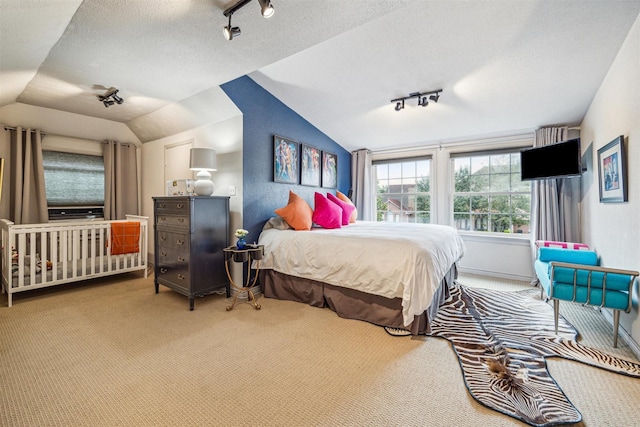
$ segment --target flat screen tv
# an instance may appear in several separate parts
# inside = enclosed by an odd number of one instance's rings
[[[520,151],[521,171],[521,177],[522,181],[529,180],[560,178],[579,176],[582,172],[581,155],[580,138],[565,141],[543,146],[525,149]]]

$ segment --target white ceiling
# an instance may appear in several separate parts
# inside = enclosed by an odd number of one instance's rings
[[[449,0],[272,0],[276,13],[270,20],[261,18],[256,0],[234,13],[231,23],[242,28],[242,36],[226,42],[221,33],[228,20],[222,12],[236,0],[0,0],[0,106],[18,102],[126,123],[143,143],[181,129],[181,124],[157,126],[177,116],[168,112],[189,108],[195,124],[216,121],[229,113],[228,100],[218,95],[219,85],[246,74],[346,149],[405,147],[514,134],[553,124],[579,124],[640,10],[640,0],[519,0],[469,1]],[[443,88],[439,103],[419,108],[416,100],[407,101],[405,110],[396,112],[390,100],[410,93]],[[126,102],[106,109],[95,96],[117,86]],[[195,102],[199,97],[209,102]]]

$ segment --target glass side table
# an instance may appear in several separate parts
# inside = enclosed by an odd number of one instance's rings
[[[223,249],[225,262],[225,267],[228,278],[232,287],[238,291],[234,297],[232,304],[226,307],[226,311],[231,311],[234,307],[240,294],[247,293],[248,300],[256,310],[261,310],[261,305],[257,303],[254,294],[251,290],[255,285],[257,281],[260,262],[264,253],[264,249],[263,245],[248,245],[243,249],[239,249],[235,246],[231,246]],[[247,270],[246,283],[241,287],[235,284],[231,276],[229,269],[229,261],[247,263]],[[257,261],[256,268],[252,280],[251,265],[253,260]]]

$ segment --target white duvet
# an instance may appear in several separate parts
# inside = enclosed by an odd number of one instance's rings
[[[332,285],[350,288],[365,292],[390,298],[402,297],[404,325],[408,326],[416,315],[420,314],[430,306],[433,296],[445,274],[455,262],[461,258],[465,251],[465,245],[458,232],[452,227],[439,225],[359,221],[342,228],[330,230],[321,228],[304,231],[270,229],[262,231],[258,243],[264,246],[264,256],[260,265],[260,269],[271,269],[284,274],[321,281]]]

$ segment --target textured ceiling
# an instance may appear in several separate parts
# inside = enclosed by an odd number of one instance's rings
[[[273,0],[276,13],[270,20],[260,17],[258,1],[253,1],[232,15],[233,25],[242,28],[242,35],[229,42],[222,37],[222,28],[228,22],[221,12],[236,1],[215,0],[0,0],[0,106],[18,102],[127,123],[142,142],[238,114],[217,86],[245,74],[249,76],[348,150],[367,147],[373,150],[453,141],[468,138],[505,135],[558,123],[579,124],[640,9],[640,1],[521,1],[321,0]],[[440,102],[421,109],[413,99],[404,111],[396,112],[389,100],[413,92],[442,88]],[[106,108],[95,97],[111,86],[118,88],[126,103]]]

